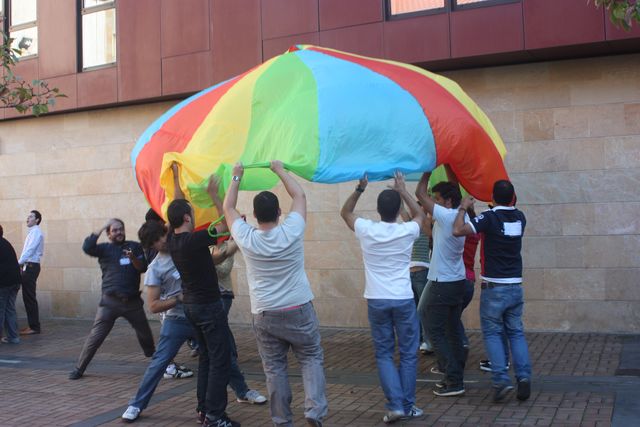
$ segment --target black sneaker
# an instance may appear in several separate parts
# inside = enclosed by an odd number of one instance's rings
[[[436,396],[447,397],[454,396],[458,396],[464,394],[465,392],[464,386],[460,385],[461,386],[455,386],[449,385],[442,388],[433,390],[433,392]]]
[[[499,402],[503,401],[514,388],[513,386],[509,385],[502,385],[500,386],[494,386],[494,389],[493,402]]]
[[[314,427],[322,427],[322,422],[319,420],[312,418],[305,418],[306,421],[309,426]]]
[[[241,424],[235,421],[230,420],[225,414],[223,416],[213,419],[206,417],[201,427],[241,427]]]
[[[83,373],[79,370],[77,368],[75,369],[69,373],[68,378],[71,380],[76,380],[82,377],[83,375]]]
[[[446,388],[446,381],[444,380],[442,380],[435,383],[435,387],[438,389],[442,389]]]
[[[518,381],[517,393],[516,396],[518,400],[523,401],[527,400],[530,396],[531,392],[531,383],[529,379],[522,379]]]
[[[485,359],[481,360],[480,359],[479,366],[480,370],[487,372],[492,372],[491,366],[491,362],[489,360]]]

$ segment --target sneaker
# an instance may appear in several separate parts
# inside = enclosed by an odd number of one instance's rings
[[[383,416],[383,422],[388,424],[393,423],[404,418],[406,416],[405,415],[404,411],[394,410],[395,411],[391,411],[387,412],[387,414]]]
[[[135,421],[138,418],[141,411],[140,409],[134,406],[128,406],[128,407],[121,417],[123,421],[127,423],[131,423]]]
[[[430,369],[431,374],[432,373],[435,374],[444,375],[445,373],[440,370],[437,366],[435,366]]]
[[[503,401],[514,388],[513,386],[509,385],[501,385],[499,386],[494,386],[494,389],[493,402],[497,403]]]
[[[435,387],[438,389],[442,389],[446,388],[446,381],[444,380],[442,380],[435,383]]]
[[[316,427],[322,427],[322,422],[319,420],[312,418],[305,418],[306,421],[309,426]]]
[[[245,394],[244,398],[237,398],[237,402],[241,403],[260,404],[264,404],[267,400],[267,398],[259,393],[258,391],[254,390],[250,390]]]
[[[523,401],[527,400],[530,396],[531,392],[531,384],[530,380],[525,378],[518,381],[517,393],[516,396],[518,400]]]
[[[82,371],[81,373],[76,367],[68,376],[68,378],[71,380],[76,380],[82,377],[83,375]]]
[[[433,393],[437,396],[445,397],[454,396],[458,396],[464,394],[465,392],[464,386],[447,386],[441,389],[437,389],[433,390]]]
[[[199,351],[197,348],[195,349],[190,350],[190,357],[194,358],[199,356]]]
[[[179,379],[193,377],[193,371],[187,367],[179,365],[171,364],[167,368],[163,376],[166,379],[174,378]]]
[[[409,411],[410,412],[406,413],[403,419],[407,419],[420,417],[424,415],[424,411],[414,405],[413,405]]]
[[[19,338],[15,338],[11,339],[7,337],[3,337],[0,339],[0,343],[7,344],[18,344],[20,343],[20,339]]]
[[[235,421],[230,420],[226,415],[213,419],[206,417],[201,427],[241,427],[241,424]]]
[[[486,359],[482,359],[484,360],[480,360],[480,370],[487,372],[492,372],[492,366],[490,360]],[[508,361],[507,366],[507,371],[510,367],[510,364]]]
[[[419,349],[421,353],[426,355],[429,354],[433,354],[433,350],[426,342],[422,342],[420,345]]]

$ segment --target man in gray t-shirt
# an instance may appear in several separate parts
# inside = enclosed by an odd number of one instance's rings
[[[323,365],[323,352],[320,342],[319,323],[311,301],[313,297],[304,268],[303,238],[306,219],[306,198],[302,187],[284,169],[282,162],[273,160],[270,168],[281,180],[292,199],[291,211],[283,222],[279,223],[281,212],[277,196],[268,191],[261,192],[253,199],[254,215],[258,222],[258,227],[253,227],[244,222],[236,209],[239,187],[244,171],[240,162],[233,167],[233,177],[223,204],[224,214],[231,227],[231,233],[245,259],[249,284],[254,330],[266,377],[268,391],[271,398],[271,414],[274,425],[292,425],[293,418],[290,406],[292,396],[287,373],[287,354],[290,347],[302,367],[303,382],[305,391],[305,417],[309,425],[319,426],[327,411]]]

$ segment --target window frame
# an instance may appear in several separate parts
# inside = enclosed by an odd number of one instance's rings
[[[79,73],[117,66],[117,56],[119,50],[117,44],[117,0],[112,0],[108,3],[101,5],[93,6],[86,8],[84,6],[84,0],[77,0],[77,37],[79,42],[77,43],[78,73]],[[83,17],[86,15],[98,12],[104,11],[114,9],[114,13],[116,13],[116,58],[113,62],[87,67],[83,66],[84,57],[83,52],[84,41],[83,36]]]
[[[514,3],[521,3],[523,0],[487,0],[479,1],[474,3],[466,4],[458,4],[458,0],[450,0],[451,4],[451,10],[454,11],[473,9],[493,6]]]
[[[385,0],[385,20],[391,21],[416,17],[421,16],[434,15],[443,13],[447,13],[451,11],[451,0],[444,0],[444,6],[440,8],[428,9],[405,13],[397,14],[391,14],[391,0]]]
[[[2,29],[7,36],[11,38],[11,32],[13,32],[32,28],[36,28],[36,33],[39,37],[38,30],[38,5],[36,0],[36,20],[23,23],[14,26],[11,22],[11,4],[12,0],[1,0],[4,6],[2,14],[0,14],[3,20],[3,27]],[[32,59],[38,57],[38,51],[32,54],[26,55],[17,55],[18,61],[29,59]]]

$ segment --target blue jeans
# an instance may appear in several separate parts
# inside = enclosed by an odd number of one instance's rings
[[[522,316],[523,312],[523,289],[521,285],[515,284],[483,289],[481,295],[480,313],[483,336],[487,354],[491,362],[492,374],[492,381],[495,386],[499,386],[511,384],[507,369],[508,360],[505,356],[508,352],[503,341],[505,333],[510,345],[514,368],[517,380],[530,379],[531,375],[531,366],[527,342],[523,330]]]
[[[136,396],[130,400],[129,405],[134,406],[142,410],[146,408],[160,380],[162,379],[166,369],[176,355],[183,343],[194,334],[192,326],[186,318],[165,318],[162,324],[159,341],[157,345],[156,350],[139,386]]]
[[[229,329],[226,314],[222,302],[219,300],[211,303],[197,304],[184,304],[185,313],[192,325],[199,345],[199,360],[197,384],[197,398],[198,402],[197,411],[206,413],[208,418],[215,419],[223,416],[227,405],[227,393],[226,389],[229,382],[230,372],[230,360]]]
[[[240,368],[237,360],[238,356],[237,349],[234,336],[230,329],[229,334],[230,341],[231,365],[229,384],[237,398],[244,399],[249,389],[247,385],[243,374]],[[228,317],[233,301],[233,298],[223,297],[221,299],[225,311]]]
[[[388,410],[409,412],[415,402],[415,394],[417,370],[417,352],[419,345],[419,324],[415,304],[412,299],[404,300],[368,299],[368,317],[375,350],[375,354],[379,377],[383,391],[388,402],[386,406]],[[394,359],[396,340],[396,334],[400,355],[399,368],[395,364]]]
[[[0,336],[4,326],[7,332],[7,340],[11,343],[19,343],[20,341],[17,324],[17,318],[15,306],[16,298],[20,285],[17,284],[13,286],[5,287],[0,288]]]
[[[465,282],[465,288],[463,297],[463,301],[462,312],[467,307],[473,298],[474,292],[474,282],[468,279]],[[466,334],[466,332],[463,324],[462,319],[460,319],[459,326],[460,335],[462,338],[464,348],[469,346],[469,340]]]
[[[410,275],[412,289],[414,297],[414,301],[417,309],[418,308],[422,296],[427,286],[428,278],[427,280],[428,271],[428,267],[427,269],[411,272]],[[428,336],[426,332],[426,327],[420,322],[421,325],[420,330],[420,342],[426,342],[430,348],[431,346]],[[419,315],[420,320],[422,316]]]
[[[301,368],[305,398],[305,417],[320,420],[327,414],[328,403],[326,397],[324,369],[324,359],[318,320],[313,306],[310,302],[293,309],[285,310],[264,311],[253,315],[253,327],[266,378],[272,421],[274,425],[293,426],[293,415],[290,408],[292,393],[288,378],[288,366],[287,355],[291,348]]]
[[[445,371],[445,381],[448,386],[456,387],[463,386],[465,359],[465,354],[462,339],[459,328],[465,290],[465,280],[451,282],[431,282],[426,296],[426,315],[427,331],[434,347],[439,369]]]

